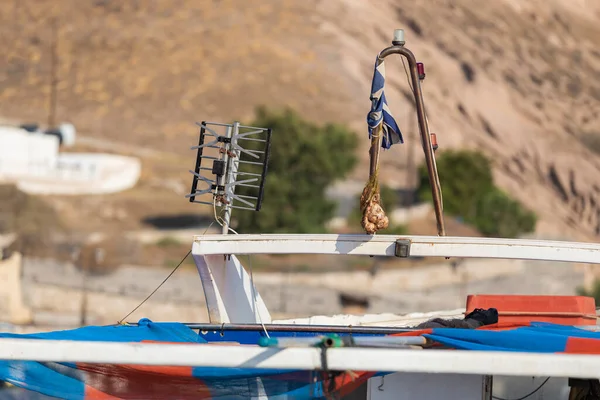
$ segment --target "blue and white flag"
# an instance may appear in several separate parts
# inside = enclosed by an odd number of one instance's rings
[[[371,110],[368,115],[367,119],[369,130],[369,137],[371,138],[377,127],[383,123],[382,130],[383,134],[382,147],[386,149],[390,148],[392,144],[403,143],[403,137],[397,124],[388,107],[384,91],[385,73],[384,60],[377,57],[375,65],[370,98],[372,103]]]

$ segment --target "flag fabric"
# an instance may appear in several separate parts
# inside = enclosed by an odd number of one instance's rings
[[[369,133],[369,139],[374,134],[381,124],[383,134],[382,147],[388,149],[394,144],[403,143],[403,138],[400,130],[388,106],[384,90],[385,80],[385,67],[384,60],[377,57],[376,59],[370,97],[371,103],[371,109],[367,117]]]

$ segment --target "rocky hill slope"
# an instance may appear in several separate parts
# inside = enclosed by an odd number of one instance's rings
[[[441,148],[466,147],[478,149],[493,157],[498,184],[538,213],[540,232],[594,241],[600,231],[600,158],[584,144],[595,144],[600,139],[600,3],[587,0],[503,0],[482,2],[474,0],[382,0],[375,3],[358,0],[168,0],[136,1],[21,0],[0,2],[1,39],[7,62],[0,64],[0,115],[38,121],[46,113],[52,30],[50,20],[58,18],[58,119],[71,121],[85,134],[184,154],[196,134],[192,122],[203,119],[226,121],[251,118],[255,105],[291,106],[315,120],[345,122],[365,138],[359,151],[364,162],[355,171],[355,178],[365,179],[368,142],[365,125],[373,63],[376,53],[389,44],[394,28],[405,28],[409,46],[426,66],[427,76],[423,86],[432,130],[437,133]],[[388,61],[388,102],[405,132],[411,132],[415,126],[406,79],[399,59]],[[406,145],[393,148],[384,155],[385,179],[392,184],[402,184],[399,178],[409,146],[419,146],[419,140],[408,134]]]

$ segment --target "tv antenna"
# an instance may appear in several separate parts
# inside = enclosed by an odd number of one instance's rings
[[[198,145],[190,148],[197,151],[196,161],[194,170],[190,171],[193,175],[193,179],[190,193],[186,196],[191,202],[223,207],[223,234],[227,234],[229,230],[232,209],[238,209],[260,211],[263,199],[265,178],[269,159],[271,135],[271,129],[247,126],[242,125],[238,122],[227,124],[203,121],[197,124],[200,128]],[[248,188],[243,195],[236,192],[236,187]],[[198,187],[204,185],[203,189]]]

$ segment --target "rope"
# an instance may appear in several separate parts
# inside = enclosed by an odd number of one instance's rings
[[[136,311],[159,290],[162,286],[176,271],[183,263],[188,256],[190,255],[191,251],[190,249],[187,253],[179,263],[169,274],[143,301],[131,311],[120,320],[118,322],[119,325],[122,325],[124,320],[127,318]]]
[[[146,298],[131,311],[120,320],[119,319],[118,324],[123,324],[123,321],[136,311],[158,291],[177,270],[183,263],[191,253],[190,249],[179,263],[168,275]],[[213,211],[214,219],[202,234],[203,236],[210,229],[215,221],[222,227],[224,226],[225,222],[221,216],[226,209],[222,209],[218,216],[216,209],[216,197],[213,195]],[[254,308],[256,311],[258,305],[253,276],[253,269],[250,254],[248,257],[249,263],[251,284],[252,296],[254,304]],[[259,323],[260,323],[267,338],[271,338],[263,321],[260,312],[258,312]],[[238,232],[228,226],[228,230],[237,235],[238,235]]]
[[[125,318],[126,319],[136,311],[156,293],[170,278],[179,268],[191,253],[190,249],[178,264],[167,276],[147,297],[132,310],[120,320],[116,323],[123,326],[124,322]],[[212,221],[202,234],[204,235],[212,227],[215,221]],[[219,221],[215,210],[215,219],[218,223]]]

